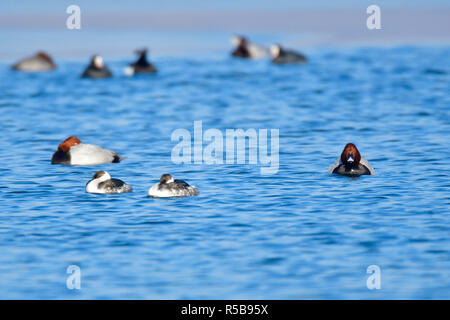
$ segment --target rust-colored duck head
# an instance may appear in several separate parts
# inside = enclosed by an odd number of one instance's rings
[[[359,165],[361,158],[361,156],[356,146],[352,143],[348,143],[341,154],[341,160],[344,165],[349,166],[355,166]]]
[[[42,51],[39,51],[35,56],[48,62],[52,64],[53,64],[53,61],[51,57],[46,53]]]
[[[71,147],[77,145],[81,143],[81,141],[75,136],[71,136],[65,140],[58,146],[58,150],[62,151],[63,152],[68,152]]]

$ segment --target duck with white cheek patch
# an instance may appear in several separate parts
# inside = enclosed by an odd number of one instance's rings
[[[81,77],[84,78],[94,78],[92,79],[107,78],[112,77],[112,73],[111,72],[105,65],[102,57],[98,55],[94,55],[91,59],[91,61],[87,68],[84,71]]]
[[[111,194],[116,193],[124,193],[132,191],[132,187],[128,184],[121,180],[112,178],[111,177],[108,172],[104,171],[97,171],[91,180],[87,183],[86,188],[86,192],[91,193]]]
[[[174,197],[195,196],[199,194],[199,190],[195,187],[190,185],[182,180],[174,180],[170,174],[163,174],[160,179],[160,182],[151,187],[148,192],[148,195],[152,197],[162,198],[165,197]]]

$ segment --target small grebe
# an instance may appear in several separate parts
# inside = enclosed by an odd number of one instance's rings
[[[176,197],[191,196],[195,196],[199,194],[198,188],[189,185],[189,184],[182,180],[174,180],[170,174],[163,174],[160,179],[160,182],[151,187],[148,192],[148,195],[154,197]]]
[[[100,193],[105,194],[132,192],[132,187],[121,180],[112,178],[111,177],[108,172],[104,171],[97,171],[91,180],[87,183],[86,188],[86,192],[91,193]]]

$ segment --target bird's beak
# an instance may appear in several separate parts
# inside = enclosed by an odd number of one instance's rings
[[[347,162],[350,163],[354,163],[354,159],[352,155],[350,154],[347,159]]]

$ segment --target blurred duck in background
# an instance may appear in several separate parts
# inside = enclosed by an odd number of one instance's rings
[[[28,71],[32,72],[39,71],[48,71],[56,69],[56,65],[54,63],[52,59],[47,53],[41,51],[32,56],[24,59],[18,62],[11,67],[13,70],[22,71]]]
[[[249,41],[245,37],[241,36],[234,36],[231,38],[231,42],[235,47],[231,54],[235,57],[256,59],[267,58],[269,57],[269,51],[265,48]]]
[[[136,50],[135,53],[139,56],[137,61],[131,64],[127,67],[125,69],[125,74],[129,76],[131,76],[135,74],[143,74],[156,73],[157,71],[153,64],[149,63],[147,59],[147,49],[145,48],[140,50]]]
[[[278,44],[273,44],[270,49],[270,53],[272,57],[272,62],[276,64],[297,63],[304,63],[307,61],[306,57],[302,54],[294,51],[292,50],[288,50],[283,48]]]
[[[112,73],[111,72],[105,65],[102,57],[98,55],[94,55],[91,59],[91,61],[87,68],[84,71],[81,77],[84,78],[107,78],[112,77]]]

